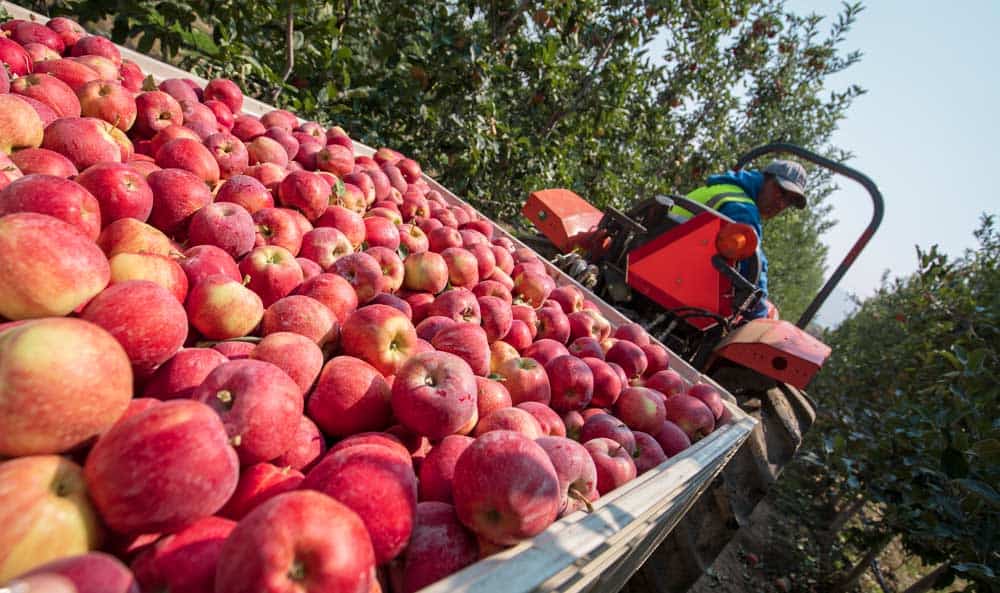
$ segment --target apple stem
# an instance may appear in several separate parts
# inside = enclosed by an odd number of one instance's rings
[[[568,496],[582,503],[585,506],[587,514],[593,512],[593,507],[589,499],[581,492],[575,488],[576,487],[571,486],[568,491]]]
[[[237,447],[241,445],[242,439],[241,435],[235,435],[230,439],[230,443],[233,447]]]
[[[244,286],[248,286],[251,281],[252,280],[250,275],[246,274],[243,278],[243,282],[242,282]]]
[[[216,398],[225,405],[227,409],[231,408],[233,401],[232,393],[228,390],[221,390],[216,393]]]

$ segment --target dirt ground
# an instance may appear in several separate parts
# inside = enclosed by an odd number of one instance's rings
[[[753,592],[766,593],[798,591],[809,592],[818,591],[815,583],[801,582],[793,564],[787,558],[782,546],[775,546],[772,542],[790,542],[788,530],[795,527],[786,525],[768,497],[759,503],[751,517],[751,523],[739,531],[719,555],[714,563],[689,591],[689,593],[734,593]]]

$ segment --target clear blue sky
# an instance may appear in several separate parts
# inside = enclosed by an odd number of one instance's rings
[[[830,88],[842,88],[853,82],[869,90],[855,102],[834,137],[834,144],[854,152],[853,166],[874,178],[885,198],[885,218],[878,233],[842,281],[840,287],[864,298],[874,291],[884,270],[900,276],[913,272],[916,266],[914,244],[926,248],[935,243],[948,255],[958,255],[976,243],[972,235],[981,213],[1000,214],[1000,193],[993,189],[993,176],[1000,174],[1000,39],[1000,2],[987,0],[965,1],[949,4],[928,1],[870,0],[847,38],[846,48],[864,52],[861,62],[830,80]],[[847,179],[830,199],[840,224],[824,238],[830,247],[830,268],[838,263],[870,218],[870,201],[860,187]],[[830,0],[790,0],[786,7],[795,12],[835,15],[841,3]]]

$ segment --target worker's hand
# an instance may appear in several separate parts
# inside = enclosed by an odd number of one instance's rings
[[[780,314],[779,310],[770,300],[766,300],[767,311],[766,314],[766,318],[776,320],[780,319]]]

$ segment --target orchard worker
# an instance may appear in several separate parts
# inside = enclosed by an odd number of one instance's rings
[[[756,309],[749,314],[749,318],[777,317],[777,310],[767,299],[768,292],[767,277],[768,263],[762,248],[763,242],[762,220],[768,220],[780,214],[790,206],[803,210],[806,205],[804,190],[807,180],[806,172],[800,164],[786,160],[774,160],[761,171],[751,170],[731,171],[721,174],[709,176],[705,185],[689,193],[686,197],[716,210],[736,222],[747,224],[755,230],[758,238],[758,253],[760,261],[760,272],[758,284],[764,295]],[[673,212],[683,215],[691,215],[685,210],[677,208]]]

